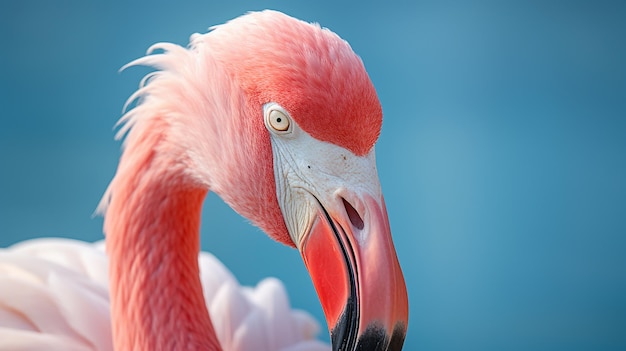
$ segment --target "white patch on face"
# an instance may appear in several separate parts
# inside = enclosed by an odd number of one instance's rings
[[[304,235],[309,232],[311,226],[320,209],[318,202],[330,213],[342,213],[346,211],[342,198],[349,202],[363,218],[365,209],[359,200],[358,194],[366,193],[377,199],[382,198],[375,162],[375,153],[373,148],[366,156],[357,156],[349,150],[331,143],[317,140],[301,129],[290,116],[288,112],[276,103],[269,103],[264,105],[265,124],[270,132],[277,197],[285,222],[292,240],[299,247]],[[288,119],[288,128],[285,128],[283,117]],[[281,121],[276,124],[276,116],[281,116]]]

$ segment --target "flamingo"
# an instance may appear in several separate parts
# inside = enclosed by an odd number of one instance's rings
[[[23,243],[0,252],[0,345],[3,349],[126,350],[324,350],[326,345],[312,340],[316,324],[307,314],[290,310],[281,284],[271,279],[241,293],[232,275],[213,257],[200,251],[199,228],[203,200],[209,191],[215,192],[230,206],[277,241],[298,249],[308,270],[322,306],[331,337],[332,350],[401,350],[408,323],[408,300],[403,276],[393,245],[388,218],[375,163],[375,145],[382,126],[382,107],[362,62],[347,43],[331,31],[275,11],[252,12],[211,29],[207,34],[192,34],[188,48],[169,43],[154,44],[145,56],[124,66],[144,65],[157,69],[142,80],[140,87],[127,101],[138,103],[121,117],[118,138],[124,138],[123,151],[116,173],[97,209],[103,216],[106,245],[47,239]],[[273,317],[279,326],[273,329],[263,324]],[[210,289],[211,281],[220,282],[222,288]],[[48,334],[41,332],[42,324],[48,327]]]

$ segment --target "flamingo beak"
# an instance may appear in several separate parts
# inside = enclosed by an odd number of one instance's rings
[[[299,248],[311,276],[325,313],[331,337],[333,351],[364,350],[389,351],[398,351],[402,349],[408,321],[408,303],[405,283],[392,240],[388,218],[383,198],[364,194],[340,195],[336,193],[332,204],[324,204],[317,199],[319,210],[314,217],[307,235],[303,235]]]

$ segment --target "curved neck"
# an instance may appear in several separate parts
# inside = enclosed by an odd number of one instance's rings
[[[172,168],[155,160],[154,153],[148,152],[145,159],[133,159],[131,168],[120,166],[105,221],[107,237],[107,250],[110,257],[110,285],[114,345],[116,350],[221,350],[204,301],[198,265],[200,214],[207,189],[185,184],[180,174],[176,175]]]

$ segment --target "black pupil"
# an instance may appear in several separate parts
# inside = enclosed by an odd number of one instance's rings
[[[282,120],[280,117],[276,119],[276,120],[279,124]]]

